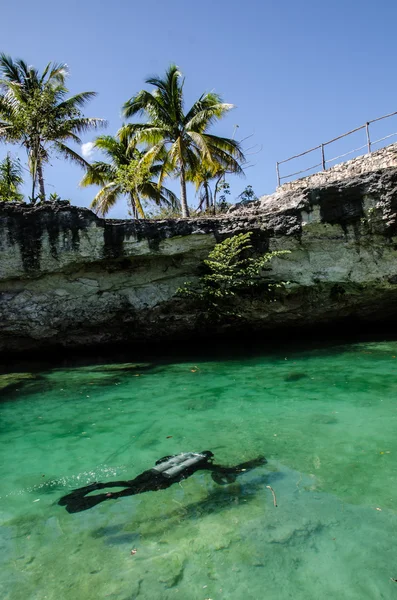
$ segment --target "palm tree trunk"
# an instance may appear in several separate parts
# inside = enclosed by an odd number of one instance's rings
[[[209,182],[205,182],[205,194],[206,210],[208,210],[210,206],[209,186],[208,183]]]
[[[130,193],[130,197],[129,201],[130,207],[130,215],[132,212],[132,217],[135,219],[137,219],[137,212],[135,203],[135,199],[133,193]]]
[[[42,164],[41,159],[38,159],[37,164],[37,174],[39,182],[40,193],[40,197],[41,201],[45,201],[45,191],[44,180]]]
[[[29,165],[31,173],[32,179],[32,183],[31,202],[34,204],[36,200],[35,195],[37,179],[37,163],[34,157],[32,160],[33,151],[30,152],[28,156],[29,156]]]
[[[31,197],[31,201],[34,205],[35,201],[35,193],[36,179],[36,175],[34,174],[32,174],[32,188]]]
[[[213,201],[215,207],[216,203],[216,202],[218,190],[218,186],[221,180],[224,176],[224,173],[222,173],[217,180],[215,185],[214,192]]]
[[[138,191],[136,191],[136,195],[134,199],[136,212],[136,217],[138,220],[141,216],[141,218],[145,218],[145,214],[140,199]]]
[[[134,193],[130,191],[130,204],[132,215],[135,220],[138,220],[140,217],[145,218],[145,216],[138,195],[134,195]]]
[[[189,216],[189,211],[187,203],[186,184],[185,171],[185,167],[183,163],[181,161],[180,168],[180,174],[181,196],[182,217],[187,219],[190,215]]]

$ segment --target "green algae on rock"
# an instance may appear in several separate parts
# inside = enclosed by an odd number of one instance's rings
[[[164,341],[214,334],[213,326],[206,328],[185,300],[175,294],[188,281],[196,282],[202,273],[203,262],[217,243],[236,234],[252,232],[252,242],[259,255],[277,251],[289,251],[287,255],[275,257],[265,279],[274,282],[289,282],[271,302],[263,289],[236,301],[236,312],[241,318],[217,324],[216,333],[227,331],[255,331],[345,322],[352,317],[363,324],[397,319],[397,168],[390,167],[311,187],[302,184],[280,189],[275,193],[220,217],[155,221],[110,221],[98,218],[89,210],[70,206],[62,202],[37,206],[0,204],[0,352],[17,351],[55,346],[73,347],[123,342]]]
[[[4,374],[0,374],[0,392],[12,389],[16,389],[19,385],[22,388],[25,383],[34,381],[36,379],[36,375],[32,373],[8,373]]]

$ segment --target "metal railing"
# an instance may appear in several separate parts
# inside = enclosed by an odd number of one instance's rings
[[[324,172],[327,168],[327,164],[366,148],[370,154],[374,145],[394,136],[397,136],[397,132],[388,135],[382,138],[372,141],[370,135],[370,126],[371,124],[393,116],[397,115],[397,111],[364,123],[365,124],[322,144],[296,155],[282,161],[276,162],[277,182],[279,187],[283,180],[312,170],[321,167]],[[325,159],[325,147],[339,140],[363,129],[366,129],[366,143],[360,147],[330,159]],[[280,173],[280,165],[301,157],[319,150],[320,150],[321,156],[321,162],[299,171],[281,176]]]

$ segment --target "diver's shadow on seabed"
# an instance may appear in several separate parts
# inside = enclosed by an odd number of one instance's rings
[[[168,510],[146,518],[134,518],[133,523],[120,523],[102,527],[94,530],[91,535],[96,538],[104,538],[105,543],[111,545],[121,545],[135,542],[139,536],[139,530],[141,526],[150,523],[150,531],[145,531],[145,539],[153,538],[158,539],[158,535],[174,529],[177,524],[193,522],[212,514],[218,514],[232,509],[239,505],[247,506],[261,495],[263,499],[264,506],[273,506],[271,493],[266,490],[266,485],[271,485],[286,476],[281,473],[277,472],[271,472],[254,478],[246,482],[239,480],[227,486],[212,488],[204,499],[185,504],[179,502],[174,510]],[[125,531],[126,525],[131,532]]]

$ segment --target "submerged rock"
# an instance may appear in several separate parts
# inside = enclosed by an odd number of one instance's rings
[[[308,377],[309,376],[305,373],[291,373],[285,377],[285,381],[290,382],[295,382]]]
[[[35,380],[36,378],[35,374],[31,373],[10,373],[6,374],[0,374],[0,392],[5,391],[5,390],[10,391],[16,389],[20,386],[22,387],[25,383]]]

